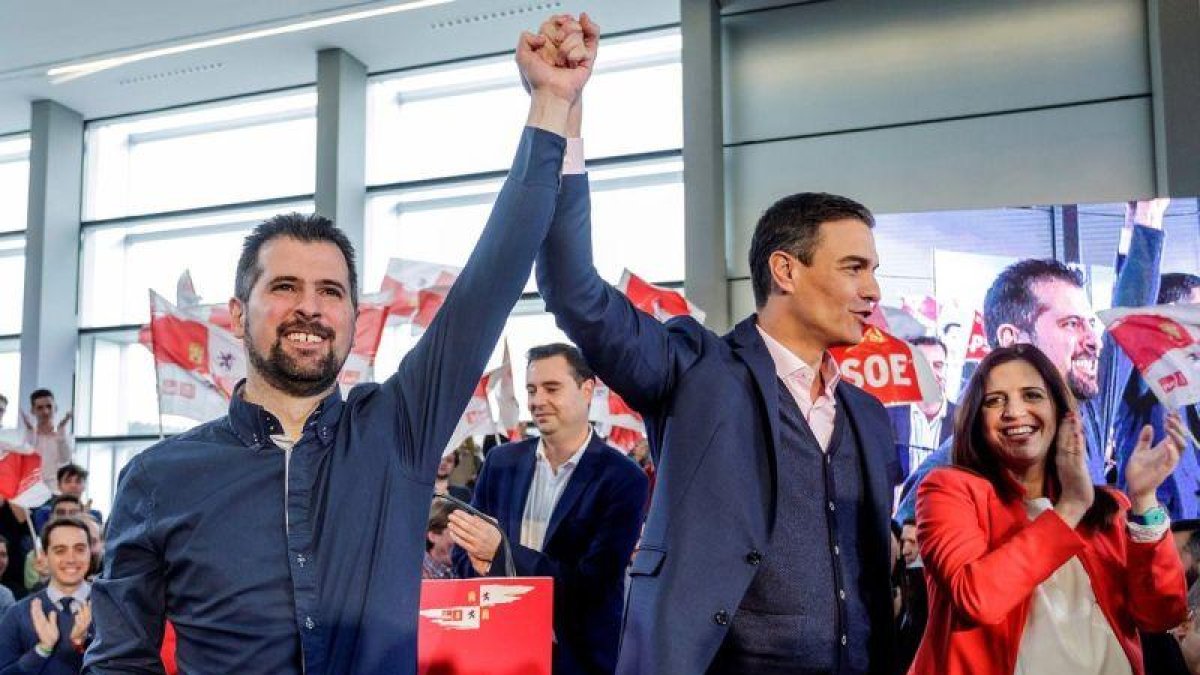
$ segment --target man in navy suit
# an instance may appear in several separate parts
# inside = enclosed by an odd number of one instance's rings
[[[943,400],[933,404],[922,403],[892,406],[887,409],[895,438],[897,458],[900,471],[894,482],[898,485],[952,434],[956,406],[945,399],[945,377],[948,353],[945,343],[937,336],[918,336],[907,341],[922,353],[930,367],[937,382]]]
[[[45,590],[28,596],[6,611],[0,623],[0,674],[37,673],[44,675],[73,675],[81,672],[84,649],[90,639],[91,623],[90,584],[85,579],[91,563],[91,534],[83,522],[75,518],[62,518],[49,522],[41,535],[45,559],[50,575],[50,582]]]
[[[562,343],[532,348],[528,354],[527,386],[530,412],[541,437],[497,447],[491,451],[476,484],[474,507],[496,518],[512,543],[513,570],[520,576],[549,576],[555,578],[553,671],[559,675],[615,672],[625,571],[641,527],[649,479],[636,464],[596,436],[587,418],[596,379],[577,348]],[[505,568],[499,533],[491,524],[462,510],[451,513],[449,530],[457,545],[456,562],[461,576],[497,575]]]
[[[662,323],[638,310],[596,272],[592,258],[587,174],[564,170],[555,217],[536,264],[539,288],[558,325],[575,341],[600,378],[644,416],[658,474],[650,511],[633,564],[617,671],[632,674],[891,672],[893,652],[889,513],[895,454],[887,413],[875,398],[841,380],[828,348],[858,343],[880,295],[871,212],[853,200],[826,194],[802,193],[779,200],[758,222],[751,246],[750,260],[757,311],[722,338],[687,316]],[[569,155],[582,145],[568,141],[567,167],[580,164]],[[577,111],[567,138],[580,135]]]

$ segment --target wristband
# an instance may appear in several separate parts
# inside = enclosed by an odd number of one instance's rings
[[[48,650],[43,650],[43,648],[40,644],[36,644],[34,649],[39,656],[43,658],[48,658],[52,655],[53,651],[52,649]]]
[[[1143,514],[1136,514],[1131,511],[1127,512],[1127,519],[1132,523],[1143,526],[1152,527],[1160,526],[1167,521],[1167,514],[1161,505],[1156,505]]]

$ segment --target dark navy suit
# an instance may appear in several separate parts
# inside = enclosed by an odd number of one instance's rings
[[[537,438],[500,446],[490,451],[476,484],[473,506],[497,519],[511,542],[514,572],[520,576],[552,576],[555,582],[554,623],[555,630],[554,671],[557,675],[614,672],[623,602],[625,572],[641,528],[648,487],[647,476],[634,462],[593,434],[553,511],[541,552],[520,545],[523,513],[535,471]],[[463,550],[455,548],[455,564],[462,576],[475,576]],[[505,567],[502,549],[490,568],[491,575],[502,575]]]
[[[14,675],[27,673],[45,675],[75,675],[82,670],[83,654],[72,647],[68,637],[74,622],[74,617],[65,613],[48,598],[47,591],[43,590],[25,597],[6,611],[0,621],[0,675]],[[31,603],[34,598],[40,599],[43,613],[48,616],[51,611],[57,612],[60,637],[54,650],[49,657],[43,657],[34,652],[38,639],[31,617]]]
[[[913,405],[898,405],[887,408],[895,440],[896,455],[900,473],[894,482],[899,485],[916,467],[910,466],[910,457],[909,453],[912,421],[911,412]],[[957,406],[952,403],[947,403],[946,411],[941,424],[937,447],[927,449],[930,453],[935,451],[953,434],[954,420]]]
[[[596,275],[592,260],[587,176],[564,175],[554,220],[537,262],[539,289],[559,325],[580,348],[600,377],[644,416],[658,472],[649,515],[633,565],[617,672],[629,674],[696,675],[707,671],[722,646],[759,569],[771,564],[773,534],[781,492],[791,494],[796,477],[778,472],[782,444],[779,384],[773,362],[751,316],[722,338],[687,316],[662,323],[635,309],[623,295]],[[843,381],[837,388],[839,414],[846,414],[846,436],[861,449],[861,494],[852,533],[862,574],[851,580],[850,592],[860,594],[870,621],[870,643],[852,648],[869,655],[871,672],[890,672],[893,652],[889,521],[895,456],[888,416],[876,399]],[[813,522],[804,544],[830,558],[837,554],[822,525]],[[836,604],[836,588],[804,587],[802,593]],[[836,620],[833,612],[808,618],[813,628],[823,630]]]

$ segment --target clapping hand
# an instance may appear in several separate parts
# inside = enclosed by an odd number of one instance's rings
[[[1087,450],[1078,413],[1072,410],[1064,417],[1057,430],[1055,463],[1061,490],[1055,510],[1073,529],[1094,502],[1094,489],[1086,462]]]
[[[43,612],[41,599],[35,597],[30,604],[30,610],[31,618],[37,638],[37,645],[44,652],[50,652],[54,650],[59,640],[59,631],[56,611],[51,611],[48,615]]]
[[[1143,513],[1158,503],[1155,496],[1158,487],[1174,471],[1185,444],[1185,434],[1182,419],[1175,413],[1170,413],[1166,421],[1166,437],[1152,448],[1153,430],[1148,424],[1142,429],[1125,471],[1127,489],[1135,513]]]

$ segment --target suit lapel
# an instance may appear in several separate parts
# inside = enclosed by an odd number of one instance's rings
[[[730,334],[734,353],[747,365],[762,399],[766,413],[766,420],[770,431],[772,471],[774,471],[774,453],[780,443],[779,412],[779,393],[775,365],[756,326],[756,317],[753,315],[738,324]]]
[[[543,542],[543,552],[548,549],[555,533],[566,514],[570,512],[596,474],[598,461],[595,455],[602,449],[602,443],[593,431],[591,439],[577,466],[572,473],[552,513]]]
[[[499,519],[505,526],[509,539],[515,542],[521,542],[521,531],[526,501],[532,482],[536,465],[537,449],[537,439],[531,439],[525,451],[520,455],[514,474],[514,482],[513,489],[509,491],[508,516]]]

